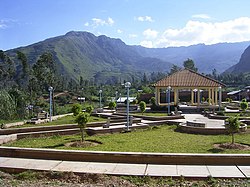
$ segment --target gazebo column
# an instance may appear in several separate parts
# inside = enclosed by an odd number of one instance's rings
[[[175,88],[174,91],[174,105],[177,105],[178,104],[179,96],[178,92],[178,88]]]
[[[215,88],[215,105],[218,105],[218,90],[219,89]]]
[[[156,99],[157,105],[160,105],[160,88],[157,87],[156,92]]]
[[[208,92],[208,103],[210,106],[211,103],[211,99],[212,101],[211,96],[211,89],[209,87]]]
[[[212,105],[214,105],[214,99],[215,101],[214,92],[214,88],[212,88]]]
[[[200,88],[198,88],[198,93],[197,98],[198,96],[197,100],[198,102],[198,106],[200,106],[200,101],[201,103],[200,98]]]
[[[194,96],[193,87],[191,90],[191,105],[195,104],[194,103]]]

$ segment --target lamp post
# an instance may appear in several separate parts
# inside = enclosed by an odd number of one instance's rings
[[[219,89],[219,110],[220,112],[221,104],[222,97],[222,93],[221,90],[222,92],[221,88],[222,90],[221,86],[217,89]]]
[[[99,90],[99,98],[100,96],[99,101],[99,106],[101,109],[101,104],[102,94],[102,90]]]
[[[118,91],[115,91],[115,103],[117,104]]]
[[[50,119],[49,119],[51,123],[52,121],[52,97],[53,87],[50,86],[48,89],[49,93],[49,98],[50,98],[49,102],[50,106]]]
[[[168,86],[168,93],[167,91],[168,95],[168,114],[170,114],[170,98],[171,86]]]
[[[127,112],[126,110],[127,114],[127,123],[126,126],[127,124],[127,129],[125,130],[129,131],[129,88],[131,87],[131,83],[129,82],[127,82],[124,84],[126,89],[127,89]]]

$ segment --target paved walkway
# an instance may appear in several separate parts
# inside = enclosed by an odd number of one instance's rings
[[[10,168],[26,170],[53,171],[71,171],[77,173],[90,173],[101,174],[120,175],[143,176],[167,176],[178,177],[182,176],[187,177],[201,178],[205,178],[209,176],[216,178],[250,178],[250,166],[223,166],[201,165],[165,165],[143,164],[135,164],[113,163],[86,162],[65,161],[57,160],[28,159],[4,157],[0,157],[0,169],[10,169]]]

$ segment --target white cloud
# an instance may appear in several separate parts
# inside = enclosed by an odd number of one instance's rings
[[[118,28],[117,33],[119,33],[119,34],[123,33],[123,31],[119,29]]]
[[[138,16],[140,17],[136,17],[135,20],[143,22],[149,21],[147,22],[154,22],[154,20],[149,16]]]
[[[113,25],[114,24],[114,20],[113,19],[109,17],[107,21],[108,26],[109,25]]]
[[[182,28],[178,29],[168,29],[163,33],[161,37],[156,40],[154,47],[180,46],[186,46],[201,43],[209,44],[213,44],[223,42],[235,42],[246,41],[250,40],[250,17],[241,17],[236,19],[223,22],[216,22],[214,23],[210,22],[192,21],[188,21],[186,25]]]
[[[88,22],[87,21],[84,25],[88,27],[89,26],[93,27],[106,26],[104,25],[108,26],[112,26],[114,24],[114,20],[113,19],[109,17],[110,18],[106,18],[108,19],[106,20],[98,18],[92,18],[91,23]]]
[[[151,48],[153,47],[153,42],[151,41],[146,40],[141,42],[140,41],[140,45],[144,47]]]
[[[148,39],[153,39],[157,37],[158,33],[156,30],[148,29],[144,31],[143,30],[143,35]]]
[[[138,36],[139,35],[133,34],[129,34],[129,38],[137,38]]]
[[[197,15],[192,15],[192,18],[197,18],[206,19],[210,19],[211,17],[209,15],[205,14],[195,14]]]

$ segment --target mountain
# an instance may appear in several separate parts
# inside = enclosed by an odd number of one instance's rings
[[[195,63],[196,67],[198,67],[198,71],[204,73],[211,73],[213,69],[216,69],[219,73],[224,71],[233,65],[239,62],[240,56],[250,43],[250,41],[245,42],[231,43],[221,43],[210,45],[201,44],[184,47],[179,47],[157,48],[146,48],[139,46],[135,47],[139,54],[145,57],[149,57],[158,58],[164,61],[170,62],[179,66],[182,66],[184,61],[188,59],[188,58],[192,59]]]
[[[27,55],[28,60],[31,65],[35,63],[40,55],[46,52],[51,52],[61,75],[75,80],[79,80],[81,75],[85,79],[90,79],[100,83],[116,83],[124,80],[141,79],[144,73],[159,72],[169,72],[174,63],[179,66],[182,66],[184,61],[189,58],[193,60],[200,73],[211,73],[214,68],[219,72],[223,72],[229,67],[239,62],[240,56],[243,52],[250,42],[228,43],[223,43],[211,45],[207,45],[201,44],[185,47],[151,48],[147,48],[140,46],[130,46],[125,44],[122,40],[110,38],[106,36],[96,36],[88,32],[79,32],[71,31],[64,35],[51,38],[45,40],[31,45],[6,51],[9,56],[15,59],[17,49]],[[17,69],[20,69],[20,67],[17,62]]]
[[[241,56],[240,61],[236,64],[225,71],[225,73],[237,73],[235,74],[250,72],[250,46],[248,46]]]
[[[81,76],[85,79],[95,78],[95,81],[103,83],[109,83],[136,78],[142,77],[143,73],[168,71],[172,67],[171,63],[152,57],[143,57],[132,47],[127,45],[119,39],[113,39],[106,36],[96,36],[87,32],[79,32],[71,31],[64,35],[48,39],[31,45],[10,50],[5,52],[10,56],[14,57],[17,50],[18,50],[26,54],[30,64],[34,64],[39,56],[45,52],[51,52],[56,62],[61,74],[77,80]]]

